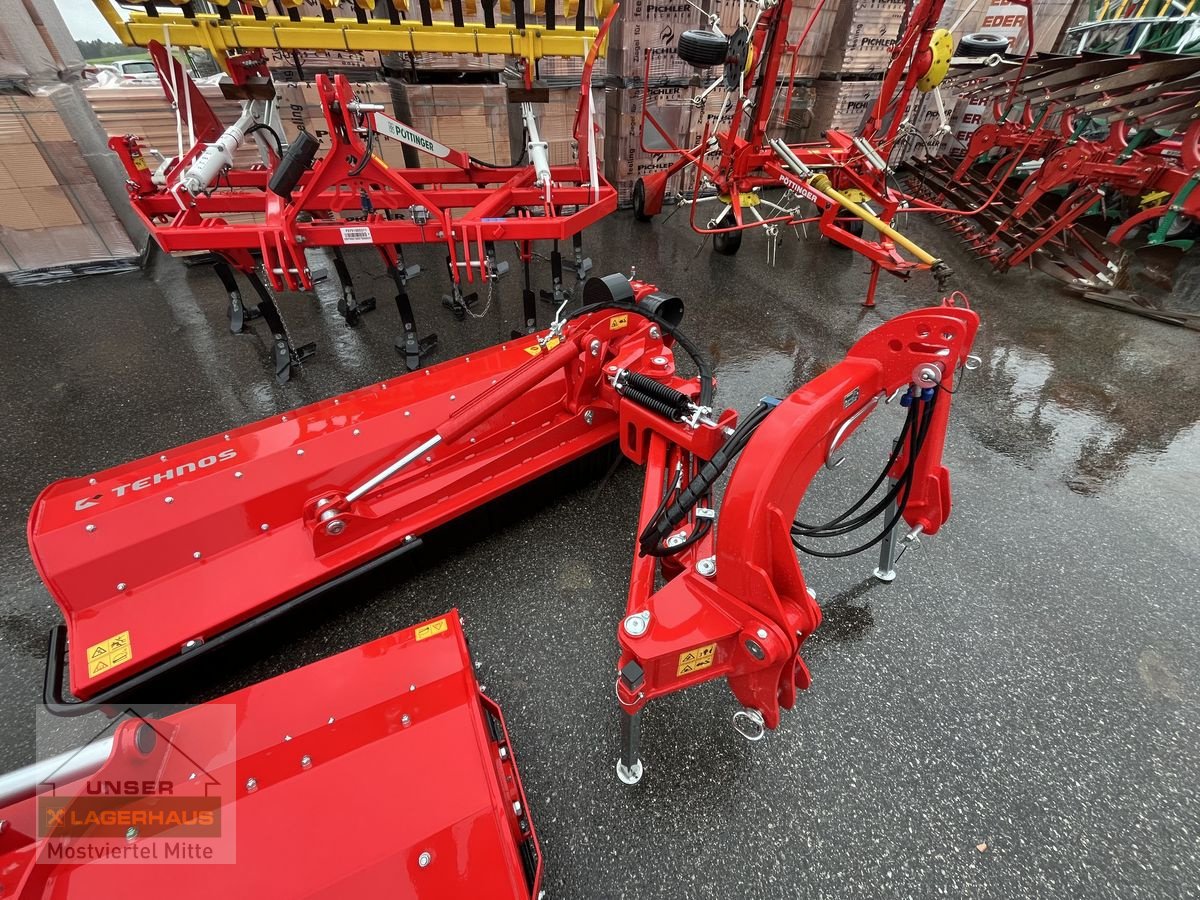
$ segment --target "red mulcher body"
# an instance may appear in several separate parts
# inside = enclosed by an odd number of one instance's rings
[[[128,718],[116,725],[110,751],[95,770],[54,785],[45,768],[31,778],[31,795],[0,809],[0,894],[6,897],[97,897],[110,895],[177,898],[354,897],[390,896],[450,900],[467,897],[532,898],[540,892],[542,858],[500,710],[479,688],[456,610],[434,619],[204,704],[157,719]],[[214,813],[217,835],[189,840],[190,824],[154,825],[156,813],[204,806]],[[122,796],[105,796],[101,808],[120,819],[72,831],[92,793],[130,783],[149,786]],[[167,847],[217,847],[230,855],[170,862]],[[66,843],[92,862],[56,862],[54,846]]]
[[[886,529],[858,550],[891,544],[901,524],[934,535],[950,514],[949,474],[940,461],[952,394],[978,327],[978,316],[955,300],[902,314],[863,336],[839,364],[783,399],[765,398],[745,417],[712,409],[713,373],[695,346],[678,329],[683,302],[650,284],[612,275],[587,282],[583,307],[544,334],[519,339],[98,473],[54,483],[37,499],[29,523],[30,552],[67,623],[52,633],[46,688],[47,706],[66,715],[93,705],[112,706],[168,670],[185,664],[338,584],[419,546],[428,532],[555,469],[614,443],[646,472],[638,544],[623,623],[616,691],[622,710],[621,778],[639,779],[638,732],[642,710],[654,698],[722,676],[759,726],[774,727],[810,679],[799,650],[822,620],[794,551],[812,552],[812,539],[848,534],[883,516]],[[809,483],[867,417],[896,399],[909,413],[876,487],[888,480],[888,494],[862,513],[865,500],[831,523],[811,526],[794,518]],[[688,380],[675,373],[675,354],[680,348],[697,361],[701,376]],[[714,486],[730,465],[733,469],[717,516]],[[63,690],[68,668],[72,698]]]

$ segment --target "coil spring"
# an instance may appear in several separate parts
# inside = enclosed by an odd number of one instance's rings
[[[621,389],[621,393],[624,398],[644,407],[668,419],[673,420],[677,418],[679,413],[675,407],[661,399],[650,395],[626,383]]]
[[[627,393],[631,387],[644,397],[648,397],[668,406],[671,412],[663,414],[674,416],[683,416],[688,410],[691,402],[689,397],[681,392],[641,373],[633,372],[627,372],[621,389]]]

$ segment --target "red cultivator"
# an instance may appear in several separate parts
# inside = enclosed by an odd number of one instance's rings
[[[774,3],[741,2],[740,26],[728,38],[714,30],[686,32],[680,43],[680,56],[698,66],[722,65],[722,75],[693,102],[701,105],[714,90],[725,89],[725,99],[717,116],[718,128],[712,135],[706,127],[700,142],[692,148],[678,148],[648,110],[643,109],[643,151],[678,157],[668,168],[640,179],[634,194],[634,214],[645,221],[661,211],[668,178],[693,166],[690,189],[691,225],[698,233],[713,236],[713,250],[730,256],[739,250],[744,230],[761,227],[776,241],[780,227],[815,221],[826,238],[867,256],[873,268],[865,305],[871,305],[881,269],[906,278],[914,269],[932,269],[940,288],[950,269],[889,225],[907,197],[889,185],[890,159],[913,92],[934,90],[949,69],[952,41],[949,31],[936,28],[943,4],[940,0],[919,0],[914,7],[872,109],[856,135],[833,129],[826,132],[826,143],[789,145],[766,136],[772,112],[783,89],[785,53],[799,49],[787,47],[787,26],[792,9],[791,0]],[[696,204],[715,200],[722,209],[705,224],[696,223]],[[648,127],[672,148],[656,152],[644,146]],[[787,189],[779,203],[762,197],[761,190],[773,187]],[[795,75],[793,61],[783,106],[788,109]],[[818,4],[799,42],[800,47],[823,5]],[[864,222],[876,230],[877,240],[863,237]],[[816,207],[815,217],[802,212],[805,203]],[[747,21],[745,10],[754,9],[754,19]],[[899,247],[915,258],[906,260]]]
[[[194,708],[151,719],[132,714],[85,747],[0,778],[0,887],[6,897],[104,896],[116,882],[125,895],[189,898],[333,897],[534,898],[540,896],[541,856],[500,709],[480,692],[457,614],[451,613]]]
[[[958,89],[976,102],[993,104],[992,120],[975,131],[962,159],[936,158],[909,178],[920,194],[943,207],[944,220],[958,231],[978,255],[1003,271],[1029,261],[1092,300],[1165,321],[1200,329],[1200,313],[1163,308],[1160,298],[1171,289],[1170,269],[1194,243],[1200,203],[1200,58],[1143,58],[1054,58],[1030,64],[1023,72],[1007,67],[985,69],[962,78]],[[1142,247],[1131,261],[1119,247],[1137,241]]]
[[[822,619],[794,551],[841,556],[882,545],[879,577],[890,580],[898,533],[936,533],[950,513],[949,476],[940,459],[955,383],[977,330],[977,316],[953,301],[898,316],[857,341],[844,361],[782,400],[766,397],[747,417],[713,410],[713,372],[678,328],[683,303],[652,285],[615,275],[587,282],[582,307],[538,336],[519,339],[87,477],[57,482],[39,496],[28,524],[31,555],[67,622],[52,635],[46,690],[47,705],[61,714],[117,703],[158,675],[192,661],[339,583],[418,547],[426,535],[469,511],[599,448],[614,445],[646,470],[638,545],[623,624],[616,690],[624,713],[620,776],[631,783],[641,776],[638,739],[641,711],[655,698],[722,676],[746,709],[737,720],[746,733],[774,727],[810,679],[798,652]],[[840,447],[871,413],[895,400],[907,411],[901,433],[875,484],[845,514],[819,525],[793,519],[808,484],[822,468],[837,466]],[[813,542],[866,529],[883,520],[877,535],[850,550],[818,550]],[[675,374],[675,349],[692,356],[701,374],[691,381]],[[717,481],[738,455],[718,515],[714,494]],[[63,690],[68,657],[70,692]]]
[[[374,305],[357,299],[341,249],[350,245],[376,246],[395,284],[402,331],[395,345],[415,371],[437,337],[420,337],[406,283],[419,269],[404,265],[403,244],[443,244],[452,288],[444,303],[460,319],[477,297],[463,294],[461,284],[490,284],[509,267],[496,259],[495,243],[509,240],[519,245],[524,266],[524,333],[536,331],[536,310],[529,269],[533,240],[555,240],[556,281],[562,278],[557,240],[571,238],[616,208],[616,192],[599,174],[590,84],[592,67],[616,9],[612,10],[585,61],[574,134],[580,149],[576,164],[551,167],[532,104],[523,104],[529,163],[505,167],[487,164],[418,132],[388,115],[382,106],[359,102],[345,76],[316,79],[331,147],[317,160],[318,141],[305,131],[285,148],[263,59],[253,54],[231,60],[235,81],[223,85],[227,94],[244,99],[242,118],[224,129],[182,68],[159,44],[150,45],[164,86],[197,138],[188,151],[151,171],[137,139],[126,136],[109,142],[126,167],[131,202],[165,251],[211,251],[223,260],[217,270],[229,293],[231,330],[241,331],[248,316],[230,266],[246,275],[259,298],[255,308],[271,329],[276,377],[286,382],[293,365],[312,352],[312,346],[294,347],[270,290],[256,275],[260,269],[272,291],[311,290],[312,282],[306,251],[330,247],[344,291],[339,310],[350,325]],[[393,168],[373,153],[376,140],[392,139],[448,165],[441,168]],[[234,151],[250,139],[257,143],[263,163],[242,169],[234,167]]]

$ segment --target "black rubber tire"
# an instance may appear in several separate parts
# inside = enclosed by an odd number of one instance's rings
[[[862,237],[864,233],[864,221],[856,217],[854,219],[842,222],[842,227],[851,234],[857,237]],[[835,248],[848,251],[852,249],[841,242],[835,240],[830,240],[830,245]]]
[[[726,232],[712,234],[714,252],[726,256],[733,256],[737,254],[742,244],[743,230]],[[736,222],[731,212],[726,212],[718,222],[716,227],[730,227]]]
[[[635,183],[632,193],[632,200],[633,214],[636,221],[643,222],[650,222],[653,216],[645,212],[645,188],[643,178],[638,178]]]
[[[681,35],[677,48],[677,54],[684,61],[698,68],[707,68],[725,63],[728,53],[728,39],[711,31],[695,29],[686,31]]]
[[[982,58],[1007,52],[1009,45],[1009,39],[1000,35],[988,33],[974,33],[965,35],[960,41],[955,56],[974,58]]]

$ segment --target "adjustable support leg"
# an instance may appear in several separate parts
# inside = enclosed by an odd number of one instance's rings
[[[337,306],[339,313],[347,324],[352,327],[360,323],[362,314],[374,310],[377,304],[375,298],[369,298],[359,301],[356,295],[349,270],[341,248],[334,246],[333,251],[334,266],[341,284],[342,293]]]
[[[551,256],[552,282],[552,291],[540,291],[542,300],[553,304],[556,308],[570,298],[570,292],[563,287],[562,262],[562,256],[559,250],[559,245],[556,239]]]
[[[288,383],[292,374],[292,367],[301,365],[303,361],[315,353],[316,344],[311,342],[296,348],[292,343],[282,316],[266,286],[254,271],[245,274],[260,299],[256,309],[271,330],[272,338],[272,355],[276,381],[280,384]]]
[[[577,280],[582,282],[586,280],[590,271],[593,267],[592,261],[589,256],[584,258],[582,244],[582,233],[578,232],[572,236],[575,272]]]
[[[381,247],[380,250],[387,264],[388,273],[396,284],[397,294],[395,300],[402,325],[402,332],[394,341],[397,351],[405,356],[406,367],[410,372],[421,368],[423,356],[437,345],[437,334],[430,334],[424,337],[418,337],[414,314],[406,286],[409,278],[416,274],[408,267],[404,267],[403,258],[398,248],[389,248]]]
[[[881,582],[890,583],[897,577],[894,567],[897,556],[898,540],[902,520],[897,519],[896,523],[881,543],[880,550],[879,563],[872,574]],[[896,516],[897,508],[897,502],[894,498],[888,505],[885,515],[885,521],[889,521]],[[889,488],[894,487],[894,482],[889,479]]]
[[[259,316],[257,309],[245,307],[232,267],[226,261],[218,258],[214,265],[214,270],[230,298],[230,305],[227,312],[230,331],[234,334],[240,334],[245,330],[246,322]]]
[[[512,333],[513,338],[535,333],[537,329],[536,296],[532,288],[531,264],[532,256],[532,244],[528,241],[523,241],[520,246],[520,256],[523,268],[524,285],[522,295],[522,311],[524,322],[523,329],[514,329]]]
[[[643,768],[639,753],[642,711],[630,713],[623,709],[621,713],[621,754],[617,764],[617,776],[623,783],[631,785],[639,783],[643,773]]]
[[[461,290],[458,276],[453,261],[447,256],[447,268],[451,281],[451,293],[442,296],[442,303],[445,308],[451,311],[455,318],[461,321],[465,318],[467,308],[478,301],[478,292],[473,292],[464,296]]]

